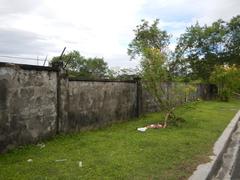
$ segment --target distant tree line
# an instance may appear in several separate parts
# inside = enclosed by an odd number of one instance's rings
[[[228,22],[221,20],[214,22],[210,25],[204,25],[202,26],[197,23],[187,28],[185,33],[182,34],[179,39],[175,50],[173,53],[173,57],[169,63],[169,72],[172,76],[173,79],[185,81],[196,81],[200,82],[213,83],[217,85],[219,90],[218,92],[221,100],[226,101],[234,94],[240,97],[240,14],[239,16],[234,17]]]
[[[69,71],[68,72],[70,77],[80,77],[94,79],[104,78],[109,76],[110,72],[110,70],[107,64],[104,60],[103,58],[97,58],[99,57],[91,58],[87,58],[83,56],[79,53],[80,52],[75,50],[73,51],[72,51],[67,54],[64,54],[60,59],[60,56],[54,57],[53,58],[51,62],[52,63],[56,62],[57,61],[62,61],[63,63],[64,68]]]
[[[182,118],[176,116],[174,112],[175,108],[180,97],[168,98],[167,91],[159,82],[172,81],[177,81],[192,82],[197,80],[199,82],[215,83],[219,88],[219,98],[227,102],[232,93],[240,92],[240,20],[240,16],[236,16],[231,19],[230,22],[225,22],[221,20],[214,22],[209,26],[205,25],[201,27],[198,22],[194,25],[187,28],[185,33],[180,36],[175,51],[171,52],[168,47],[171,37],[166,31],[159,29],[158,25],[159,21],[157,18],[151,25],[148,21],[144,20],[133,30],[135,35],[134,39],[129,43],[128,53],[131,59],[138,59],[140,62],[140,72],[139,74],[143,80],[143,85],[154,98],[159,107],[165,114],[164,127],[170,124],[176,125],[184,121]],[[174,89],[181,94],[191,93],[194,89],[189,83],[188,86],[184,86]]]
[[[222,95],[227,96],[232,93],[240,93],[239,73],[240,69],[240,15],[237,15],[227,22],[220,19],[210,25],[201,25],[197,22],[196,24],[186,28],[186,31],[181,35],[177,41],[177,45],[174,51],[170,51],[168,47],[170,41],[171,35],[165,31],[158,28],[159,20],[156,19],[151,25],[147,20],[142,20],[142,23],[134,29],[135,37],[129,45],[128,52],[130,58],[140,60],[140,67],[136,69],[125,68],[116,70],[110,69],[104,59],[96,57],[92,58],[87,58],[83,56],[77,51],[73,51],[60,57],[54,57],[51,62],[59,61],[63,61],[65,67],[68,71],[70,76],[75,77],[80,77],[96,79],[102,78],[115,79],[132,79],[137,76],[146,77],[149,73],[153,73],[158,76],[147,78],[153,78],[153,80],[169,81],[196,82],[215,83],[220,87]],[[230,81],[234,83],[226,83]],[[152,61],[146,61],[150,59]]]
[[[60,59],[60,56],[53,57],[51,61],[51,64],[55,62],[59,62],[59,61],[63,62],[64,69],[68,70],[68,75],[71,77],[77,77],[89,79],[112,79],[125,80],[129,80],[134,79],[137,75],[138,77],[138,69],[128,68],[122,68],[110,69],[108,65],[104,58],[95,57],[93,58],[87,58],[81,55],[79,51],[74,50],[66,54],[64,54]]]

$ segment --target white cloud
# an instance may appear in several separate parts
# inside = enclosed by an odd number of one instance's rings
[[[63,47],[67,46],[68,50],[77,49],[86,56],[97,56],[104,57],[108,60],[110,64],[119,64],[115,62],[111,63],[111,58],[116,59],[120,58],[112,58],[115,56],[120,56],[129,59],[126,55],[126,48],[121,45],[131,40],[128,38],[131,36],[132,30],[138,21],[138,12],[144,2],[143,0],[137,0],[129,1],[125,0],[119,1],[104,0],[100,1],[92,0],[85,1],[65,0],[51,0],[53,1],[44,0],[39,7],[34,9],[34,11],[25,11],[23,8],[21,12],[14,13],[11,11],[1,18],[2,23],[0,27],[1,28],[5,27],[18,29],[21,31],[26,31],[33,32],[40,35],[44,35],[51,43],[55,44],[55,47],[50,48],[48,53],[51,55],[55,55],[57,49],[60,53]]]
[[[226,21],[228,21],[234,16],[240,14],[240,0],[202,0],[198,1],[190,0],[152,0],[147,2],[147,9],[143,9],[144,14],[146,18],[152,20],[156,18],[160,19],[159,27],[166,30],[173,35],[172,39],[172,44],[170,44],[170,48],[172,51],[175,47],[177,38],[185,31],[186,27],[196,23],[198,21],[201,25],[208,24],[208,25],[217,20],[221,18]]]
[[[229,21],[232,17],[238,15],[236,14],[240,14],[240,1],[238,0],[210,0],[212,1],[207,0],[203,0],[202,3],[203,4],[199,7],[199,11],[198,13],[193,19],[193,21],[197,21],[201,24],[210,24],[215,21],[219,19],[222,19],[226,21]]]
[[[239,13],[240,0],[203,0],[199,1],[189,0],[123,0],[120,1],[104,0],[99,1],[97,0],[44,0],[40,1],[24,0],[10,0],[0,0],[0,22],[0,32],[6,29],[10,29],[18,30],[25,33],[33,34],[36,39],[34,42],[37,42],[43,38],[47,46],[43,48],[43,46],[35,43],[33,49],[36,50],[29,53],[29,39],[26,47],[23,39],[16,44],[12,50],[12,54],[29,54],[38,53],[34,56],[58,55],[65,45],[69,51],[75,49],[80,51],[85,56],[95,56],[104,57],[110,66],[134,67],[137,63],[129,60],[127,53],[127,45],[133,37],[133,30],[136,25],[140,23],[140,19],[144,18],[150,20],[160,17],[160,27],[167,30],[173,35],[175,39],[185,30],[185,27],[193,23],[197,20],[201,23],[210,23],[220,18],[226,19],[226,20]],[[5,37],[5,43],[13,43],[12,39]],[[174,49],[174,44],[172,44],[170,49]],[[37,47],[40,50],[36,51]]]

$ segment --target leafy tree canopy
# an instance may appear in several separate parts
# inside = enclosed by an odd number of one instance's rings
[[[240,68],[239,68],[235,65],[227,66],[222,65],[218,66],[215,66],[214,70],[211,75],[210,80],[210,81],[218,86],[218,91],[220,99],[226,101],[234,94],[238,94],[239,96],[240,90]]]
[[[145,49],[148,48],[153,49],[157,49],[163,52],[164,52],[165,48],[169,45],[169,41],[170,37],[167,33],[168,32],[160,30],[157,26],[160,20],[156,19],[151,26],[150,24],[149,26],[149,22],[145,20],[142,20],[142,24],[138,25],[135,30],[133,30],[135,34],[135,38],[133,39],[129,45],[128,51],[128,55],[130,55],[131,59],[135,59],[137,56],[142,57],[144,56]]]
[[[163,83],[169,79],[168,75],[167,66],[166,62],[168,58],[167,47],[169,43],[170,36],[166,33],[166,31],[159,30],[158,25],[159,21],[155,20],[151,26],[148,21],[142,20],[142,23],[136,27],[135,31],[135,37],[129,45],[128,53],[132,59],[140,58],[140,70],[143,81],[143,84],[146,89],[154,98],[156,102],[162,110],[166,113],[165,115],[164,126],[171,123],[174,124],[178,124],[182,119],[175,116],[173,111],[179,99],[177,97],[169,98],[169,93],[166,87]],[[184,90],[183,86],[180,90],[179,88],[178,91]]]
[[[215,22],[208,26],[207,25],[201,26],[197,23],[187,28],[185,33],[180,36],[175,52],[175,60],[172,66],[172,72],[181,75],[189,77],[192,79],[200,79],[209,82],[210,75],[216,65],[230,65],[235,64],[239,66],[240,64],[240,15],[232,18],[230,22],[226,22],[221,19]]]
[[[73,77],[77,77],[94,78],[101,78],[108,77],[110,71],[107,64],[104,60],[103,58],[96,58],[98,57],[92,58],[86,58],[79,53],[79,52],[74,50],[65,55],[64,54],[60,60],[60,56],[52,58],[52,62],[61,61],[63,61],[65,69],[66,69],[69,71],[69,75]]]

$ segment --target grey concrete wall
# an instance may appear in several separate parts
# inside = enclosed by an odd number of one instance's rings
[[[0,152],[14,147],[18,145],[28,144],[53,135],[56,130],[56,115],[57,95],[56,97],[57,78],[56,73],[47,68],[43,69],[35,68],[31,66],[24,66],[0,64]]]
[[[84,128],[101,126],[110,122],[120,120],[125,120],[136,116],[136,108],[137,88],[136,83],[126,82],[108,82],[74,81],[69,81],[69,115],[68,120],[69,126],[71,131],[76,131]]]
[[[142,108],[143,114],[146,113],[161,111],[160,110],[156,100],[155,99],[145,88],[143,88],[142,95]]]
[[[60,71],[59,74],[58,89],[59,93],[58,100],[58,120],[57,125],[58,133],[63,132],[68,132],[70,128],[69,127],[68,119],[69,107],[69,80],[67,75],[65,71]]]
[[[217,94],[218,90],[216,85],[212,84],[199,84],[198,87],[198,94],[202,99],[207,100],[211,100],[216,98],[217,96]]]
[[[185,89],[188,85],[183,83],[171,82],[167,82],[169,83],[161,83],[162,88],[165,90],[166,94],[166,98],[169,98],[170,102],[175,103],[178,105],[180,105],[184,103],[189,101],[193,101],[199,98],[203,98],[204,100],[205,95],[209,94],[209,91],[205,92],[208,87],[208,85],[192,85],[195,89],[189,92],[190,93],[186,93],[181,89]],[[156,112],[161,110],[158,105],[156,100],[155,99],[144,87],[144,84],[143,87],[142,101],[143,107],[143,113]]]
[[[84,129],[99,127],[111,122],[125,120],[150,112],[155,112],[160,110],[152,96],[143,88],[139,79],[132,81],[89,80],[69,79],[66,72],[62,70],[60,65],[53,68],[27,65],[13,65],[5,63],[0,63],[0,153],[17,146],[37,142],[43,139],[54,136],[57,133],[64,133],[75,132]],[[178,100],[179,104],[191,100],[202,97],[211,98],[210,94],[215,89],[207,85],[198,85],[194,93],[187,95],[176,90],[185,84],[173,83],[161,83],[167,94],[167,98]]]

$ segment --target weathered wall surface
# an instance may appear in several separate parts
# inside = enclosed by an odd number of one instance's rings
[[[110,122],[111,121],[128,119],[132,117],[136,117],[136,97],[137,89],[135,83],[121,82],[102,82],[80,81],[69,81],[69,114],[68,121],[71,131],[75,131],[83,128],[88,127],[100,126]]]
[[[5,63],[0,63],[0,152],[3,152],[16,146],[35,142],[53,136],[57,133],[65,133],[74,132],[85,129],[102,126],[114,121],[126,120],[148,112],[155,112],[160,110],[157,105],[154,99],[143,87],[140,80],[130,81],[91,80],[69,79],[65,71],[62,70],[61,66],[57,66],[53,68],[27,65],[13,65]],[[162,83],[162,88],[164,88],[167,94],[166,98],[174,99],[178,99],[178,104],[199,98],[207,99],[211,99],[215,90],[213,86],[205,85],[198,85],[195,91],[187,95],[177,90],[183,88],[184,84],[170,83]]]
[[[210,90],[206,91],[206,88],[207,90],[209,85],[193,85],[189,86],[188,84],[172,82],[167,82],[169,83],[161,83],[162,88],[165,90],[166,98],[169,98],[170,102],[179,105],[189,101],[193,101],[199,98],[202,98],[207,99],[206,96],[208,96]],[[152,95],[144,88],[143,89],[142,99],[143,109],[143,113],[156,112],[161,110],[158,105],[156,101]],[[187,87],[191,87],[191,90],[187,90]],[[185,89],[185,91],[182,90]]]
[[[57,92],[58,90],[58,108],[57,112],[58,116],[57,125],[57,133],[64,132],[68,132],[69,130],[68,116],[69,110],[69,81],[67,76],[64,71],[63,73],[60,72],[59,77],[60,77],[58,83]]]
[[[16,146],[38,141],[38,140],[55,134],[56,128],[56,109],[57,101],[56,90],[57,84],[56,77],[57,79],[56,73],[47,68],[45,70],[28,66],[23,66],[0,64],[0,152],[7,149],[11,149]]]
[[[142,94],[142,108],[143,114],[146,113],[155,112],[160,111],[159,107],[156,101],[152,95],[145,89],[143,87]]]
[[[198,93],[199,97],[200,97],[205,100],[208,100],[215,99],[217,95],[218,90],[216,85],[212,84],[199,84],[198,87]]]

